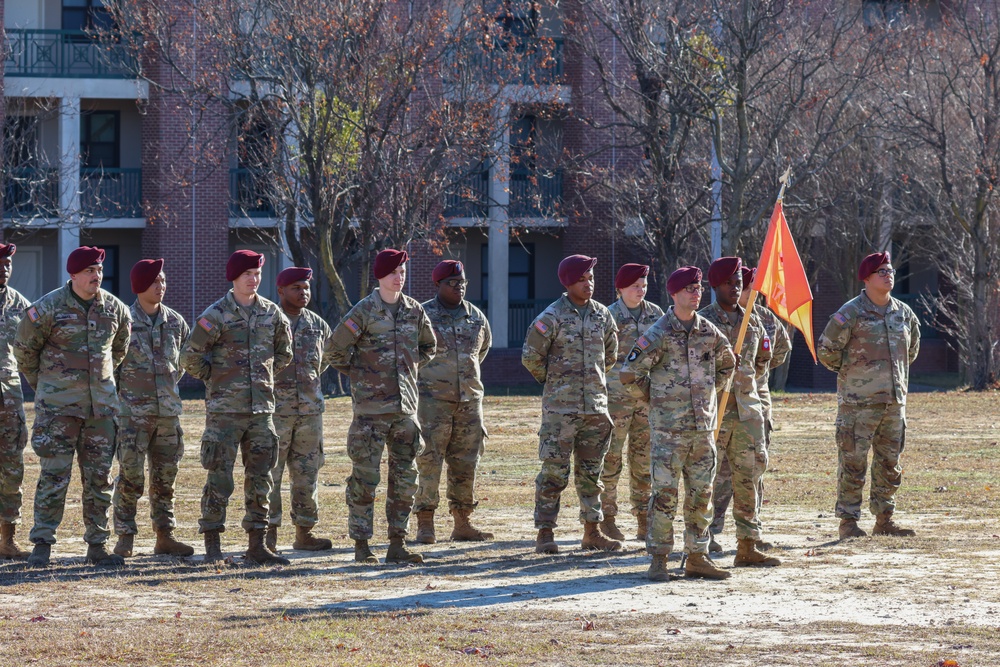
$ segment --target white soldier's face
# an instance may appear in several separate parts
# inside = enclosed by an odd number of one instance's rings
[[[76,292],[86,298],[93,298],[99,292],[101,284],[103,280],[103,264],[94,264],[75,274],[71,274],[70,278],[73,287]]]
[[[5,286],[12,273],[12,258],[8,256],[0,259],[0,287]]]
[[[893,289],[895,272],[890,263],[884,263],[877,269],[864,281],[867,289],[883,293],[889,293]]]
[[[693,311],[697,309],[700,303],[703,291],[703,286],[699,283],[692,283],[671,296],[672,296],[675,306],[680,309]]]
[[[161,303],[164,297],[166,288],[166,281],[165,274],[161,271],[151,285],[142,295],[145,300],[151,303],[157,304]]]
[[[404,262],[392,272],[384,277],[379,279],[379,286],[381,291],[396,292],[402,292],[406,278],[406,265]]]
[[[648,290],[647,277],[641,277],[632,284],[621,290],[622,297],[626,305],[630,308],[637,308],[646,295]]]
[[[258,289],[261,282],[261,268],[252,268],[242,273],[237,279],[233,281],[234,291],[237,296],[248,298],[256,295]]]

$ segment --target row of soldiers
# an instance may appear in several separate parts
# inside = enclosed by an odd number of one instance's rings
[[[162,260],[141,260],[130,274],[137,300],[130,309],[101,288],[103,250],[84,247],[69,255],[69,283],[30,305],[8,285],[14,245],[0,246],[3,339],[7,349],[3,389],[5,422],[13,423],[2,465],[0,555],[26,557],[15,543],[26,432],[18,382],[16,400],[8,400],[19,368],[37,393],[32,445],[40,460],[30,563],[45,566],[62,516],[74,452],[80,458],[89,562],[120,566],[132,553],[136,510],[149,460],[151,517],[157,537],[154,553],[189,556],[194,549],[174,539],[173,486],[183,449],[177,383],[184,370],[206,383],[206,422],[200,461],[208,473],[201,504],[206,561],[219,560],[237,452],[243,452],[248,561],[264,564],[288,563],[277,552],[283,470],[288,466],[296,549],[325,550],[333,545],[311,533],[317,521],[317,475],[323,459],[321,372],[329,365],[350,376],[354,416],[346,445],[353,467],[345,490],[357,562],[378,563],[369,545],[381,458],[388,450],[387,516],[389,540],[386,562],[423,562],[405,543],[410,512],[418,512],[417,543],[432,543],[443,462],[448,464],[447,501],[454,520],[453,540],[483,540],[493,538],[471,524],[475,476],[485,440],[480,366],[492,343],[486,316],[464,299],[467,283],[462,263],[448,260],[434,268],[435,298],[422,305],[403,293],[408,255],[393,249],[379,253],[372,268],[380,286],[356,304],[334,331],[309,309],[311,270],[290,268],[278,275],[279,305],[258,296],[263,256],[249,251],[234,252],[225,271],[234,288],[204,312],[191,330],[180,315],[161,304],[167,283]],[[665,580],[679,478],[685,478],[686,571],[693,576],[728,577],[703,554],[719,548],[708,532],[714,483],[716,503],[714,531],[719,531],[731,497],[739,541],[736,565],[778,565],[762,552],[759,515],[770,415],[763,398],[767,369],[788,353],[787,334],[764,308],[754,318],[741,357],[734,356],[728,342],[739,320],[745,273],[737,257],[718,260],[708,272],[717,302],[699,313],[701,271],[689,266],[674,273],[666,285],[675,305],[665,313],[644,298],[649,267],[632,264],[620,268],[615,282],[620,298],[609,310],[592,299],[594,258],[571,256],[560,264],[559,277],[567,292],[531,324],[523,351],[523,363],[545,387],[539,449],[542,469],[536,480],[536,551],[557,552],[552,531],[574,457],[586,549],[616,550],[624,536],[615,522],[623,450],[628,442],[632,507],[653,560],[649,578]],[[121,466],[114,492],[115,550],[107,552],[112,460],[116,451]],[[716,392],[732,381],[734,388],[715,450]],[[844,512],[859,511],[867,449],[862,451],[857,503],[845,499]],[[825,348],[849,357],[850,336]],[[842,456],[842,478],[858,471]]]

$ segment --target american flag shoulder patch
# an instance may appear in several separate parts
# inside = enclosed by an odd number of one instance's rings
[[[198,320],[199,326],[203,328],[206,332],[211,332],[214,328],[214,326],[207,318],[203,317]]]
[[[345,321],[345,325],[355,334],[359,333],[360,327],[353,319],[349,318]]]
[[[549,327],[545,323],[540,320],[535,320],[534,326],[540,333],[545,334],[548,332]]]
[[[650,343],[643,335],[636,340],[636,344],[640,349],[644,350],[649,347]]]
[[[847,318],[839,312],[833,314],[832,318],[842,326],[847,324]]]
[[[30,307],[27,312],[28,318],[29,316],[30,321],[34,323],[37,322],[40,317],[35,307]]]

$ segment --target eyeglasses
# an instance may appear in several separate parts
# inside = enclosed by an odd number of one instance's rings
[[[452,288],[466,287],[469,281],[465,279],[450,279],[445,281],[444,280],[444,284]]]
[[[684,288],[684,292],[685,291],[691,294],[702,293],[705,289],[699,284],[690,284]]]
[[[875,272],[881,277],[893,276],[897,272],[891,268],[881,268]]]

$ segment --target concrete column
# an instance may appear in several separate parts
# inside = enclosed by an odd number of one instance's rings
[[[498,138],[496,145],[497,159],[490,171],[489,185],[488,246],[488,273],[489,279],[488,312],[493,338],[493,348],[508,348],[509,297],[508,290],[509,258],[509,220],[508,216],[510,172],[509,120],[510,108],[504,104],[498,111],[497,121],[504,129]]]
[[[81,129],[80,123],[81,111],[80,98],[63,98],[60,103],[59,126],[59,222],[58,241],[60,271],[63,271],[70,252],[79,247],[80,241],[81,209],[80,204],[80,174],[81,166],[79,140]]]

